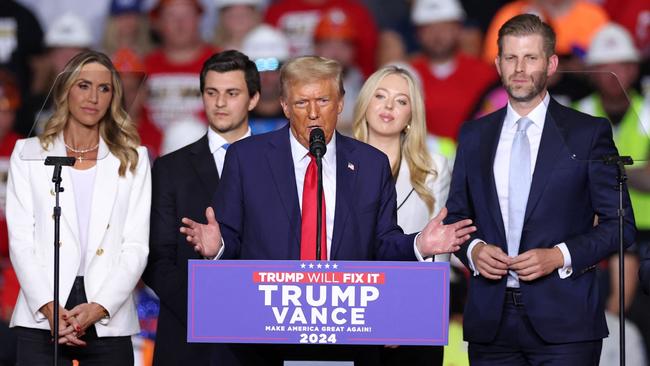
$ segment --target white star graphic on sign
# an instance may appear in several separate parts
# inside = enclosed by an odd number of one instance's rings
[[[306,266],[303,262],[301,265],[302,270],[303,269],[307,267]]]
[[[312,269],[314,268],[314,265],[313,264],[309,264],[309,268]]]
[[[337,269],[338,267],[338,265],[337,264],[333,264],[332,267],[332,268]]]
[[[326,269],[329,269],[330,267],[329,263],[328,265],[327,263],[325,266]]]
[[[321,269],[322,267],[323,266],[319,263],[317,266],[318,269]]]

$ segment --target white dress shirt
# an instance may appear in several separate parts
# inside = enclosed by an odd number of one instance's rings
[[[208,139],[209,147],[210,151],[213,155],[218,172],[220,178],[221,176],[223,167],[225,159],[226,152],[226,148],[224,148],[224,144],[228,144],[228,141],[225,139],[211,128],[208,128]],[[250,126],[246,132],[239,140],[251,136],[251,131]]]
[[[509,174],[511,150],[513,141],[517,128],[517,121],[524,116],[519,115],[514,109],[509,102],[507,106],[506,114],[500,136],[498,145],[495,156],[493,170],[500,209],[504,226],[505,232],[508,232]],[[532,122],[531,126],[526,130],[530,145],[530,168],[531,180],[533,175],[546,117],[550,97],[548,91],[543,99],[527,116]],[[561,243],[556,246],[562,251],[564,262],[564,266],[557,270],[561,278],[565,278],[571,275],[571,256],[565,243]],[[468,260],[475,276],[479,274],[476,270],[471,255],[472,251],[477,244],[484,241],[480,239],[474,239],[471,243],[468,249]],[[507,287],[519,287],[518,281],[509,275]],[[497,245],[500,243],[492,243]]]
[[[326,152],[322,159],[323,179],[323,191],[325,200],[326,216],[327,257],[329,260],[331,249],[331,245],[333,234],[334,216],[336,204],[336,134],[333,134],[331,139],[327,146]],[[309,150],[299,143],[291,131],[289,131],[290,139],[290,145],[294,168],[299,205],[302,212],[302,200],[305,174],[311,159],[308,155]]]

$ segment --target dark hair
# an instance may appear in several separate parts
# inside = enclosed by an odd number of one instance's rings
[[[243,71],[245,75],[245,80],[250,98],[261,90],[260,79],[259,73],[254,62],[251,61],[247,55],[235,50],[228,50],[222,52],[216,53],[206,60],[203,65],[200,75],[200,90],[202,94],[205,86],[205,77],[209,71],[214,71],[220,73],[239,70]]]
[[[524,36],[537,34],[542,36],[544,45],[544,51],[547,57],[549,57],[555,53],[556,37],[555,33],[551,27],[540,19],[537,15],[531,14],[519,14],[521,15],[514,16],[501,26],[498,33],[498,55],[501,56],[503,49],[503,38],[506,36]]]

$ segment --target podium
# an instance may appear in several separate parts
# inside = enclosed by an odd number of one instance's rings
[[[188,342],[213,343],[244,343],[334,345],[446,345],[448,340],[449,302],[449,264],[427,262],[325,261],[193,260],[188,262]]]

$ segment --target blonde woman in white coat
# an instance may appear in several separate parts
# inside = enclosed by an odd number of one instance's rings
[[[140,146],[136,129],[123,107],[121,81],[108,56],[88,50],[73,57],[57,80],[53,92],[56,109],[40,136],[18,141],[11,157],[7,191],[7,214],[10,256],[21,287],[11,322],[18,340],[17,365],[40,365],[52,363],[52,340],[60,343],[59,362],[68,366],[74,358],[82,365],[126,365],[133,364],[133,351],[130,336],[140,331],[133,291],[146,265],[148,246],[151,185],[146,148]],[[77,157],[75,166],[62,169],[64,190],[59,197],[62,210],[60,230],[60,294],[59,339],[51,340],[51,330],[53,323],[53,231],[54,186],[51,180],[53,167],[44,165],[42,160],[48,155]]]
[[[354,110],[353,130],[355,138],[368,143],[382,151],[388,156],[396,186],[397,196],[397,215],[398,223],[406,233],[420,232],[429,220],[439,212],[446,204],[451,174],[445,157],[428,152],[425,141],[426,131],[424,105],[420,89],[411,73],[400,67],[391,65],[383,67],[370,76],[360,91]],[[442,347],[410,347],[384,348],[382,355],[382,365],[442,365]],[[435,261],[449,261],[449,254],[436,256]]]

